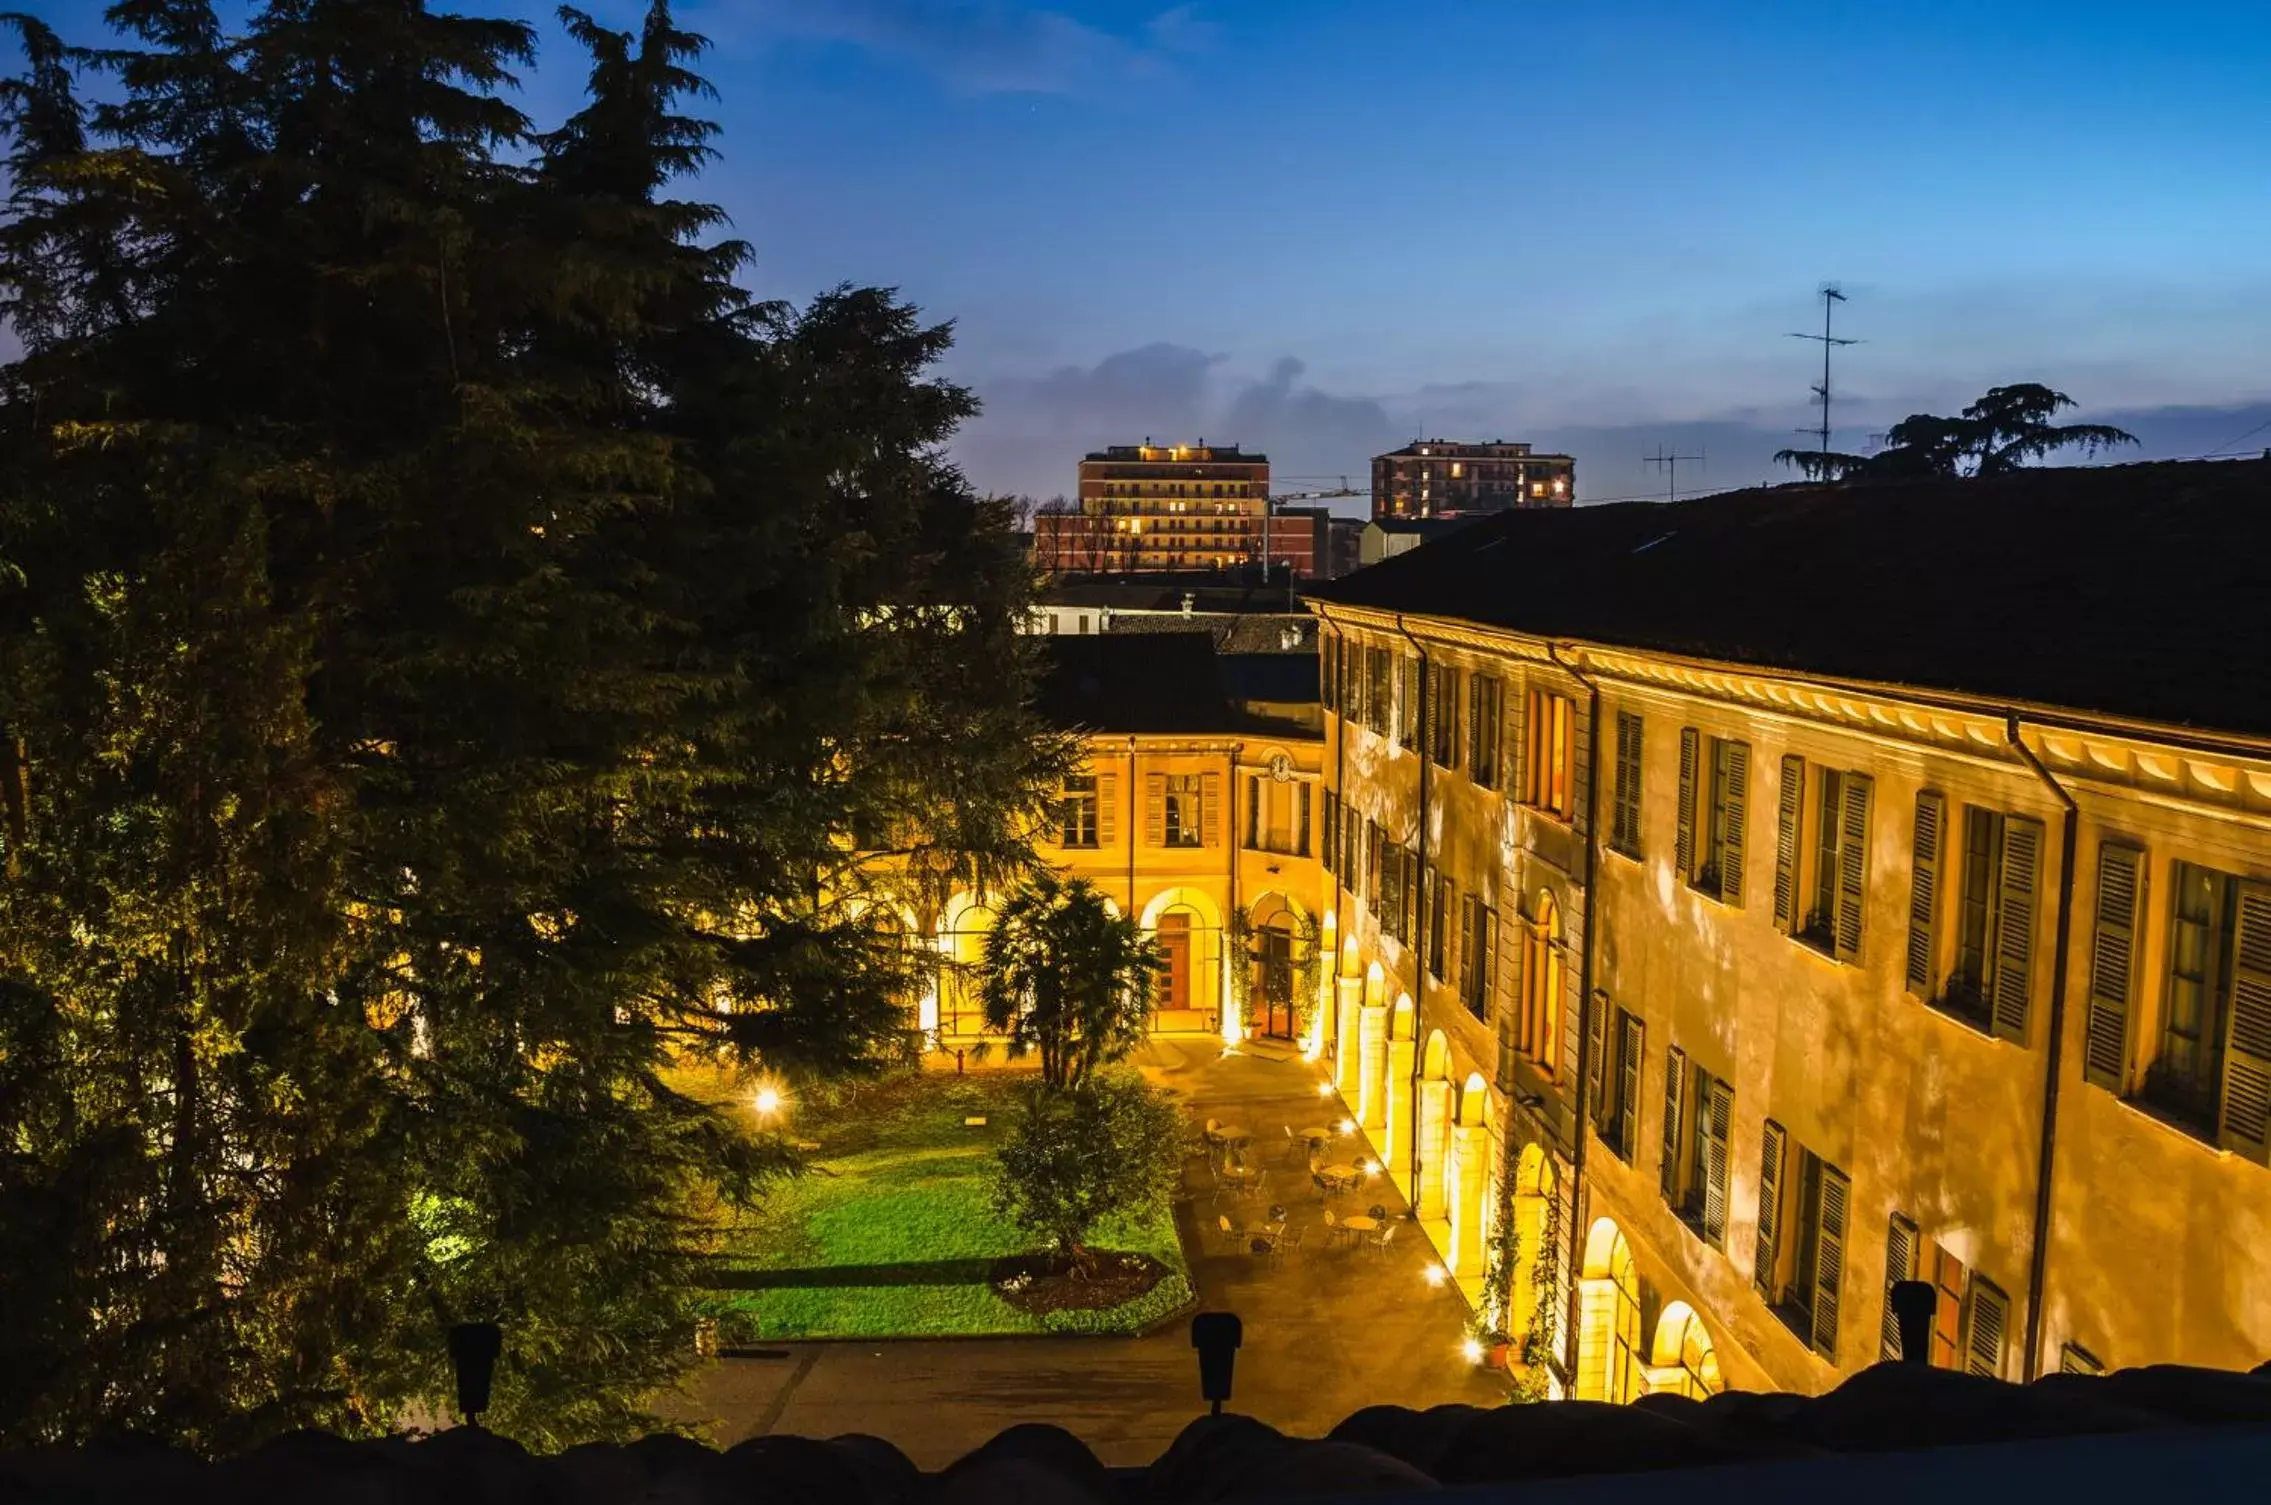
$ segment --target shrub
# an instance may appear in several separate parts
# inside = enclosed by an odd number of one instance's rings
[[[1169,1196],[1181,1172],[1182,1119],[1170,1101],[1130,1070],[1095,1074],[1073,1089],[1037,1088],[1026,1097],[998,1153],[993,1195],[998,1211],[1080,1269],[1085,1265],[1087,1235],[1102,1218],[1122,1208],[1149,1205]]]

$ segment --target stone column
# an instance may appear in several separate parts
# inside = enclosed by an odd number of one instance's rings
[[[1450,1131],[1451,1153],[1447,1159],[1446,1172],[1450,1187],[1451,1238],[1446,1263],[1456,1276],[1480,1276],[1484,1271],[1482,1233],[1487,1173],[1488,1148],[1481,1125],[1457,1125]]]
[[[1382,1004],[1368,1003],[1360,1010],[1359,1033],[1360,1077],[1357,1122],[1366,1130],[1378,1130],[1384,1121],[1385,1095],[1384,1091],[1388,1019],[1388,1009]]]
[[[1411,1197],[1419,1215],[1422,1219],[1439,1219],[1446,1215],[1446,1177],[1445,1158],[1448,1148],[1447,1131],[1450,1121],[1450,1083],[1446,1080],[1429,1080],[1419,1083],[1418,1108],[1418,1138],[1421,1167],[1419,1185]]]
[[[1416,1043],[1408,1039],[1392,1039],[1386,1044],[1385,1123],[1380,1141],[1383,1161],[1391,1180],[1409,1200],[1413,1195],[1409,1163],[1409,1149],[1411,1142],[1411,1083]]]
[[[1364,984],[1362,976],[1344,977],[1335,979],[1336,1002],[1334,1083],[1344,1099],[1355,1092],[1359,1077],[1358,1017],[1361,1009]]]

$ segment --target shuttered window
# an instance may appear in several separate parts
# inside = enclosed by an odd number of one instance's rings
[[[1785,1159],[1785,1130],[1770,1119],[1763,1124],[1754,1257],[1754,1283],[1770,1305],[1778,1303],[1781,1295],[1780,1281],[1783,1178]]]
[[[1167,845],[1166,805],[1167,775],[1154,773],[1145,775],[1145,846],[1160,847]]]
[[[1965,1369],[1972,1374],[1995,1378],[2003,1377],[2009,1322],[2009,1299],[1999,1287],[1975,1273],[1971,1278],[1966,1305],[1965,1330]]]
[[[1439,981],[1446,979],[1446,938],[1449,929],[1453,887],[1448,877],[1439,873],[1435,876],[1428,917],[1427,971]]]
[[[1873,781],[1865,774],[1826,768],[1814,770],[1814,796],[1809,817],[1805,798],[1806,768],[1801,759],[1788,755],[1782,760],[1777,813],[1775,904],[1777,922],[1820,951],[1851,964],[1859,964],[1865,918],[1869,828]]]
[[[1916,1278],[1919,1242],[1916,1224],[1895,1211],[1889,1218],[1881,1330],[1880,1359],[1887,1362],[1900,1360],[1903,1356],[1901,1335],[1891,1295],[1893,1285]]]
[[[1688,1129],[1686,1107],[1687,1102],[1688,1068],[1685,1052],[1676,1045],[1667,1048],[1659,1173],[1661,1194],[1676,1211],[1684,1196],[1682,1178]]]
[[[1639,714],[1619,711],[1616,720],[1615,779],[1610,846],[1626,856],[1637,858],[1641,855],[1641,810],[1644,721]]]
[[[1695,1174],[1701,1185],[1699,1234],[1714,1247],[1723,1247],[1727,1217],[1730,1166],[1729,1161],[1732,1113],[1732,1088],[1726,1081],[1699,1073],[1696,1085],[1696,1134],[1698,1153]]]
[[[2271,885],[2242,884],[2238,901],[2238,927],[2229,1029],[2224,1064],[2222,1135],[2225,1146],[2262,1162],[2271,1156]]]
[[[1945,799],[1937,790],[1920,790],[1916,801],[1913,826],[1909,923],[1904,983],[1911,994],[1929,1001],[1936,998],[1936,912],[1945,837]]]
[[[1527,713],[1527,744],[1523,758],[1524,780],[1522,802],[1563,820],[1570,818],[1574,808],[1574,784],[1573,773],[1574,707],[1567,697],[1535,689],[1529,693]]]
[[[1802,758],[1792,753],[1781,758],[1778,788],[1773,900],[1775,925],[1786,932],[1799,934],[1798,886],[1805,764]]]
[[[2037,819],[1968,806],[1964,808],[1962,861],[1956,961],[1942,1006],[2005,1039],[2026,1043],[2034,981],[2040,892],[2044,881],[2044,825]]]
[[[1403,939],[1403,917],[1405,913],[1405,877],[1401,847],[1391,847],[1385,852],[1382,867],[1380,898],[1376,913],[1382,933],[1398,939]]]
[[[1337,794],[1328,789],[1322,792],[1321,827],[1322,840],[1320,854],[1322,868],[1327,875],[1335,874],[1338,861],[1338,839],[1339,805]]]
[[[1323,709],[1330,714],[1338,714],[1342,705],[1340,682],[1342,660],[1341,640],[1337,634],[1323,634],[1320,643],[1320,680]]]
[[[1682,863],[1692,887],[1730,906],[1739,907],[1744,899],[1745,851],[1750,752],[1746,742],[1716,737],[1701,739],[1701,765],[1697,763],[1696,733],[1693,728],[1683,730],[1681,757],[1682,804],[1693,810],[1681,821],[1679,846]]]
[[[1097,840],[1101,847],[1112,847],[1118,840],[1119,799],[1117,774],[1097,775]]]
[[[2094,921],[2089,967],[2088,1012],[2084,1065],[2086,1080],[2117,1094],[2127,1091],[2130,1021],[2133,1004],[2135,964],[2144,885],[2144,852],[2132,846],[2107,841],[2099,846],[2095,888]]]
[[[1800,1146],[1797,1157],[1797,1181],[1794,1211],[1796,1230],[1791,1279],[1783,1301],[1774,1307],[1778,1316],[1826,1360],[1837,1363],[1846,1258],[1846,1239],[1851,1197],[1849,1180],[1840,1169]]]
[[[1692,880],[1695,870],[1696,791],[1700,769],[1700,734],[1695,727],[1682,728],[1679,753],[1675,851],[1675,864],[1682,880]]]
[[[1633,1013],[1598,1002],[1589,1012],[1592,1036],[1591,1053],[1596,1073],[1592,1106],[1596,1130],[1604,1145],[1621,1158],[1631,1161],[1637,1148],[1645,1038],[1644,1021]]]
[[[1865,918],[1869,847],[1869,819],[1874,783],[1867,775],[1847,772],[1839,783],[1840,800],[1833,811],[1840,823],[1837,849],[1834,912],[1834,954],[1843,962],[1860,965]],[[1833,812],[1825,806],[1825,820]]]
[[[1490,1003],[1490,985],[1497,944],[1497,915],[1494,909],[1475,900],[1461,936],[1461,993],[1467,1009],[1478,1019],[1487,1019]]]
[[[1467,767],[1471,781],[1480,787],[1493,788],[1498,786],[1500,774],[1499,763],[1500,737],[1503,717],[1501,682],[1495,677],[1477,674],[1470,678],[1468,690],[1467,735]]]
[[[1400,746],[1418,752],[1422,687],[1422,660],[1415,656],[1406,655],[1398,658],[1396,675],[1399,686],[1397,698],[1397,741]]]
[[[1427,734],[1432,762],[1442,768],[1453,769],[1458,766],[1462,736],[1462,674],[1456,667],[1446,664],[1434,664],[1429,669],[1428,728]]]
[[[2089,1350],[2071,1342],[2062,1344],[2059,1369],[2062,1374],[2101,1375],[2106,1372],[2103,1363]]]

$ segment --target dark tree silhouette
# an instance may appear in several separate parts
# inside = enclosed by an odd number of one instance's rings
[[[2070,396],[2035,382],[1995,387],[1954,417],[1914,413],[1888,431],[1886,448],[1871,456],[1786,448],[1775,456],[1777,462],[1794,467],[1811,480],[1940,478],[2005,474],[2062,449],[2080,448],[2087,456],[2138,440],[2115,426],[2096,424],[2053,424],[2050,420],[2076,403]]]

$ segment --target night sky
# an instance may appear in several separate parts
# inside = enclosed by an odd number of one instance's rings
[[[799,299],[838,281],[889,283],[960,331],[951,371],[987,403],[955,451],[978,485],[1045,496],[1070,490],[1078,454],[1108,441],[1211,438],[1268,450],[1280,479],[1362,473],[1367,456],[1420,434],[1525,439],[1575,452],[1586,499],[1662,489],[1638,458],[1660,445],[1710,458],[1681,468],[1682,490],[1769,478],[1768,455],[1806,425],[1819,352],[1786,332],[1819,327],[1818,284],[1842,283],[1841,331],[1866,340],[1840,356],[1839,447],[1856,449],[1908,411],[1953,408],[1995,382],[2045,379],[2168,456],[2271,445],[2271,376],[2271,11],[2262,0],[2030,3],[2026,0],[1572,0],[1568,3],[1318,0],[683,0],[682,22],[709,35],[723,158],[704,186],[756,246],[759,291]],[[454,8],[543,17],[548,61],[524,91],[531,112],[554,119],[577,78],[546,3],[454,0]],[[631,25],[646,0],[585,0],[601,19]],[[33,8],[76,21],[94,0],[50,0]]]

